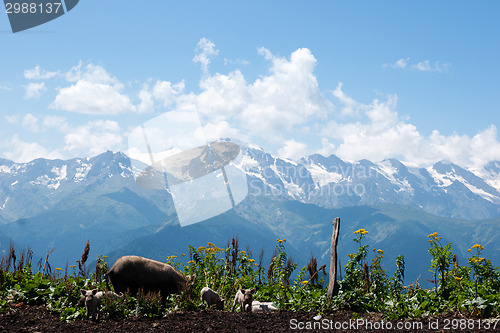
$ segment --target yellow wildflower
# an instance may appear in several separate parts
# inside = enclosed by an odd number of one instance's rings
[[[382,255],[384,252],[384,250],[380,249],[378,249],[377,252]]]
[[[364,229],[358,229],[358,230],[354,232],[354,234],[358,234],[358,233],[362,235],[364,235],[368,233],[369,232]]]
[[[456,277],[454,278],[459,281],[463,278],[460,277]]]
[[[72,265],[68,267],[72,268],[75,268],[77,266],[75,265]]]
[[[480,250],[482,250],[485,248],[479,244],[476,243],[476,244],[472,246],[472,249],[476,248]]]
[[[206,248],[202,246],[201,246],[196,250],[198,251],[202,251]]]
[[[469,259],[470,261],[470,262],[474,263],[478,263],[484,260],[484,258],[482,257],[474,257]]]
[[[429,238],[437,237],[438,235],[438,233],[436,232],[433,233],[428,235]]]
[[[247,260],[251,263],[256,261],[254,259],[251,259]]]
[[[468,249],[467,252],[472,252],[472,249]]]
[[[172,256],[168,256],[167,259],[168,260],[170,260],[176,258],[178,257],[175,255],[170,255]]]
[[[195,261],[191,260],[186,263],[188,264],[195,263]]]
[[[305,284],[304,285],[309,283],[309,281],[307,280],[305,280],[301,282],[301,284]]]
[[[240,251],[240,255],[241,254],[245,255],[247,253],[244,251]]]
[[[55,268],[55,270],[60,271],[62,271],[62,268]]]
[[[187,256],[183,253],[181,253],[182,256]]]

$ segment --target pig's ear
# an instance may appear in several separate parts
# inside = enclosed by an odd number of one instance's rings
[[[252,288],[254,289],[251,289],[251,292],[252,294],[256,292],[256,288]]]
[[[97,289],[93,289],[92,292],[93,296],[94,295],[99,291]]]
[[[241,294],[245,294],[245,289],[241,289],[239,290]]]
[[[86,290],[82,289],[80,291],[83,296],[85,296],[87,292]]]

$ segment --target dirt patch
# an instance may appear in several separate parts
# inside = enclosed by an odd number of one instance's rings
[[[319,319],[313,319],[318,313],[304,312],[291,312],[283,311],[272,313],[236,313],[221,311],[178,312],[169,314],[164,318],[157,319],[141,318],[132,318],[123,320],[94,322],[90,320],[78,320],[70,322],[61,322],[58,316],[53,314],[43,306],[23,306],[0,315],[0,332],[72,332],[180,332],[184,333],[199,332],[321,332],[329,331],[356,332],[449,332],[457,331],[464,332],[491,332],[500,330],[500,323],[494,328],[494,324],[484,320],[462,318],[458,315],[437,316],[420,320],[394,321],[384,321],[380,314],[365,315],[361,317],[349,311],[337,311],[325,314]]]

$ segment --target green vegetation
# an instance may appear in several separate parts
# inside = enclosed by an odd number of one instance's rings
[[[437,233],[430,234],[428,249],[430,260],[429,270],[433,275],[434,288],[422,289],[418,281],[404,286],[405,261],[403,256],[397,257],[394,276],[388,276],[383,268],[384,251],[380,249],[369,250],[369,245],[363,243],[367,230],[360,229],[354,232],[354,241],[359,244],[357,252],[349,255],[349,260],[344,267],[345,274],[339,282],[339,293],[330,300],[327,296],[325,264],[318,269],[315,257],[298,271],[294,280],[290,281],[293,272],[298,266],[287,256],[284,239],[278,239],[270,264],[263,266],[263,253],[255,260],[250,249],[240,250],[238,240],[233,238],[226,248],[220,248],[212,243],[196,248],[188,245],[188,252],[180,258],[169,256],[166,261],[187,276],[193,276],[182,293],[169,296],[164,308],[159,294],[140,294],[136,297],[125,295],[116,299],[104,299],[100,314],[109,320],[133,316],[160,317],[169,311],[202,309],[207,306],[200,301],[200,290],[207,285],[226,299],[225,309],[230,311],[233,298],[239,288],[257,288],[254,298],[260,301],[274,301],[282,310],[323,312],[339,309],[347,309],[357,312],[380,312],[388,319],[417,318],[441,313],[458,312],[467,317],[491,317],[500,315],[500,271],[481,255],[484,248],[479,244],[473,245],[468,251],[470,255],[467,265],[459,267],[451,243],[443,245]],[[13,246],[0,263],[0,311],[7,311],[23,304],[43,304],[60,316],[61,320],[71,320],[85,317],[85,308],[77,305],[81,297],[79,289],[111,290],[103,275],[108,269],[105,256],[99,256],[93,274],[86,266],[89,250],[87,242],[81,260],[63,271],[59,268],[51,269],[48,263],[49,252],[44,262],[40,262],[38,272],[33,274],[31,251],[23,251],[18,259]]]

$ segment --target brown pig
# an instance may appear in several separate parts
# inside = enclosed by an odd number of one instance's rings
[[[121,256],[106,274],[114,288],[116,292],[129,292],[132,296],[136,296],[140,289],[143,293],[154,292],[159,292],[165,303],[165,297],[171,294],[180,292],[186,284],[186,277],[174,269],[171,265],[154,260],[138,256]]]

